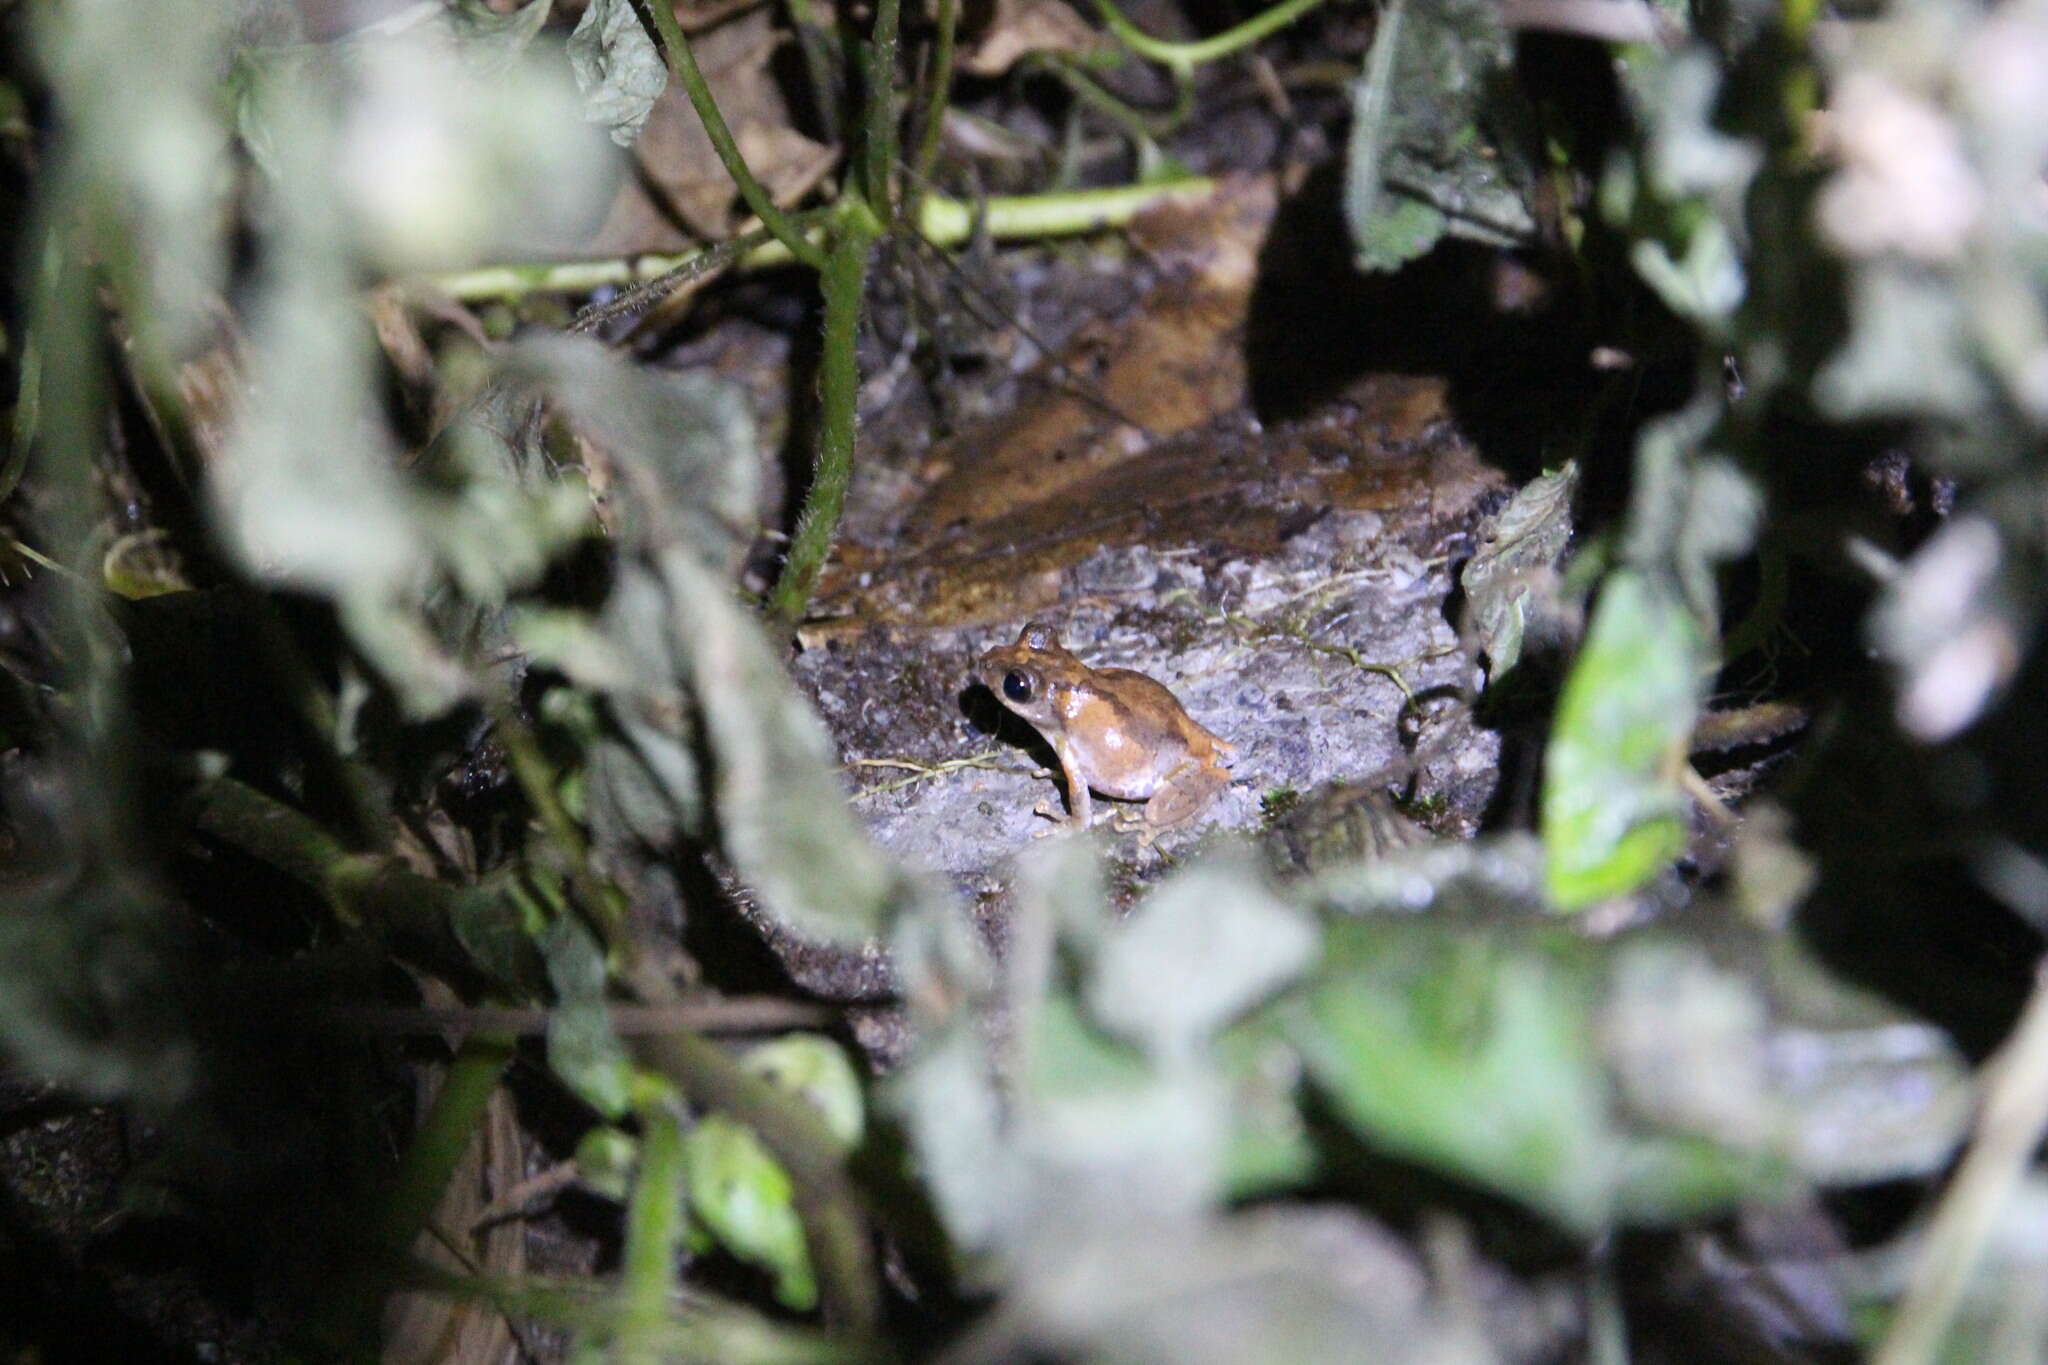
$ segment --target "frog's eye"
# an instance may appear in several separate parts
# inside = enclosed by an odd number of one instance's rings
[[[1013,670],[1007,674],[1003,680],[1003,690],[1006,697],[1017,703],[1027,703],[1032,699],[1033,693],[1032,679],[1025,673]]]

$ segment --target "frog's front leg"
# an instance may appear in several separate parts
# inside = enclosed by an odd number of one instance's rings
[[[1088,783],[1081,775],[1075,754],[1066,742],[1060,741],[1053,744],[1067,791],[1067,800],[1070,812],[1065,818],[1047,801],[1040,801],[1033,813],[1044,815],[1056,822],[1054,829],[1036,831],[1033,837],[1044,837],[1060,829],[1075,828],[1086,831],[1093,818],[1092,800]]]

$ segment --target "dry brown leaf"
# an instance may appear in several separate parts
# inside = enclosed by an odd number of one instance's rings
[[[1020,59],[1032,53],[1084,54],[1100,42],[1100,36],[1064,0],[999,0],[986,32],[963,56],[961,68],[977,76],[996,76],[1006,72]]]
[[[676,250],[695,242],[730,237],[745,212],[732,180],[716,154],[685,94],[673,83],[656,103],[635,148],[640,173],[623,183],[603,226],[581,250],[597,256]],[[779,205],[792,203],[815,185],[834,163],[837,152],[800,134],[769,66],[782,37],[767,9],[758,9],[693,38],[692,47],[714,96],[749,165]]]
[[[525,1175],[522,1143],[510,1095],[502,1087],[491,1096],[478,1129],[458,1164],[428,1225],[414,1245],[414,1254],[423,1262],[456,1274],[487,1274],[494,1278],[514,1278],[526,1272],[525,1227],[517,1220],[497,1222],[478,1232],[471,1231],[496,1198],[517,1185]],[[505,1316],[485,1304],[416,1292],[396,1293],[384,1304],[382,1365],[511,1365],[519,1344]],[[422,983],[428,1005],[444,1009],[459,1004],[452,992],[434,982]],[[420,1111],[425,1112],[441,1079],[438,1075],[420,1085]]]

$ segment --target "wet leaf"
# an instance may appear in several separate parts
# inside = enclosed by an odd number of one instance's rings
[[[582,1099],[607,1118],[622,1118],[631,1106],[634,1074],[631,1059],[610,1024],[604,954],[586,929],[566,916],[552,923],[539,940],[557,1000],[548,1015],[548,1056],[550,1069]]]
[[[586,7],[568,43],[569,62],[584,100],[584,118],[607,128],[614,143],[630,147],[667,84],[668,72],[660,53],[630,0],[594,0]]]
[[[1347,154],[1345,212],[1361,268],[1385,272],[1427,252],[1443,234],[1503,247],[1532,239],[1536,221],[1527,201],[1537,170],[1527,150],[1527,112],[1512,80],[1513,41],[1497,6],[1479,0],[1409,0],[1384,8],[1364,74],[1353,84],[1353,125]]]
[[[1479,547],[1465,566],[1460,580],[1467,597],[1471,622],[1490,661],[1489,680],[1496,683],[1519,661],[1530,616],[1554,601],[1554,574],[1573,533],[1572,504],[1578,481],[1577,463],[1568,461],[1560,470],[1540,476],[1518,490],[1506,507],[1486,520],[1478,530]]]
[[[1679,766],[1700,705],[1705,644],[1698,627],[1675,593],[1644,572],[1622,569],[1606,580],[1587,637],[1562,693],[1545,760],[1542,813],[1549,893],[1561,909],[1575,909],[1632,891],[1664,869],[1685,846],[1688,799],[1679,781]]]
[[[715,1114],[700,1121],[684,1138],[685,1178],[691,1212],[730,1253],[773,1274],[777,1299],[785,1306],[800,1313],[816,1306],[817,1291],[801,1224],[792,1202],[793,1188],[787,1174],[748,1128]]]

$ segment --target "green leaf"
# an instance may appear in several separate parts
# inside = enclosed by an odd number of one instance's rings
[[[581,1183],[598,1194],[618,1202],[624,1202],[631,1188],[631,1178],[639,1156],[639,1144],[630,1136],[616,1127],[599,1125],[592,1128],[579,1140],[573,1157]]]
[[[1969,308],[1953,282],[1898,261],[1859,264],[1849,285],[1849,336],[1814,378],[1814,400],[1826,414],[1838,420],[1922,416],[1963,421],[1986,412],[1994,392],[1975,360]]]
[[[1678,1126],[1678,1117],[1623,1126],[1601,1041],[1606,1027],[1602,1009],[1613,951],[1555,928],[1491,926],[1436,918],[1339,922],[1330,927],[1324,967],[1310,991],[1276,1011],[1282,1028],[1296,1041],[1309,1072],[1348,1123],[1378,1148],[1522,1200],[1584,1234],[1625,1221],[1659,1221],[1726,1206],[1739,1198],[1781,1193],[1787,1168],[1783,1153],[1753,1132],[1746,1146]],[[1753,1090],[1764,1083],[1759,1053],[1733,1080]]]
[[[1529,114],[1512,81],[1514,41],[1495,5],[1483,0],[1394,0],[1383,8],[1365,71],[1353,86],[1353,124],[1347,152],[1345,211],[1361,269],[1387,272],[1425,253],[1445,234],[1497,246],[1523,245],[1535,236],[1535,218],[1528,202],[1539,171],[1529,149]]]
[[[586,929],[565,916],[552,923],[540,940],[557,1000],[548,1015],[548,1054],[550,1067],[574,1093],[607,1118],[622,1118],[631,1106],[634,1073],[630,1058],[611,1026],[606,992],[607,974],[602,951]]]
[[[759,513],[760,440],[747,394],[736,384],[708,373],[628,365],[592,338],[551,334],[521,342],[513,354],[513,368],[543,385],[556,406],[581,433],[621,462],[626,486],[618,491],[621,537],[642,545],[680,543],[691,547],[710,565],[731,568],[752,540]]]
[[[1490,662],[1489,683],[1496,683],[1515,666],[1521,655],[1530,612],[1556,596],[1551,581],[1573,532],[1572,503],[1578,481],[1577,463],[1569,461],[1560,470],[1537,477],[1519,490],[1505,507],[1481,524],[1477,536],[1479,547],[1465,566],[1460,580],[1467,597],[1470,619]]]
[[[818,1034],[792,1033],[747,1050],[742,1059],[743,1067],[785,1091],[799,1096],[820,1113],[829,1131],[850,1151],[861,1143],[865,1125],[864,1096],[860,1078],[841,1045],[829,1038]]]
[[[614,143],[630,147],[667,84],[667,67],[630,0],[593,0],[584,11],[567,45],[571,67],[584,101],[584,118],[607,128]]]
[[[0,1051],[34,1073],[96,1101],[126,1096],[159,1106],[181,1098],[195,1079],[199,1057],[181,1009],[177,981],[193,972],[164,934],[172,908],[140,884],[100,867],[55,871],[36,881],[11,887],[0,920]]]
[[[1542,826],[1550,894],[1560,909],[1575,909],[1634,890],[1662,870],[1685,847],[1688,800],[1678,778],[1700,703],[1707,642],[1676,593],[1646,572],[1626,568],[1611,575],[1601,593],[1585,643],[1562,692],[1546,756],[1542,800]]]
[[[685,1175],[691,1211],[730,1253],[773,1274],[777,1299],[793,1311],[807,1311],[817,1304],[817,1290],[801,1221],[794,1209],[792,1181],[749,1128],[714,1114],[698,1123],[684,1138]]]
[[[1086,998],[1092,1016],[1157,1059],[1187,1058],[1216,1030],[1296,976],[1314,958],[1316,933],[1308,917],[1269,891],[1246,862],[1210,859],[1173,877],[1103,939],[1087,974]]]
[[[845,942],[869,940],[881,931],[884,913],[901,888],[897,871],[870,842],[848,806],[830,738],[771,650],[759,624],[694,554],[676,548],[660,555],[660,570],[671,595],[678,665],[698,706],[716,764],[712,782],[723,844],[743,879],[759,891],[764,908],[800,934]]]
[[[1351,1124],[1384,1149],[1517,1196],[1578,1228],[1597,1227],[1608,1214],[1613,1162],[1606,1130],[1607,1097],[1586,1026],[1589,1004],[1586,983],[1537,952],[1506,952],[1484,937],[1362,932],[1339,924],[1330,930],[1333,968],[1285,1018],[1310,1072]]]

